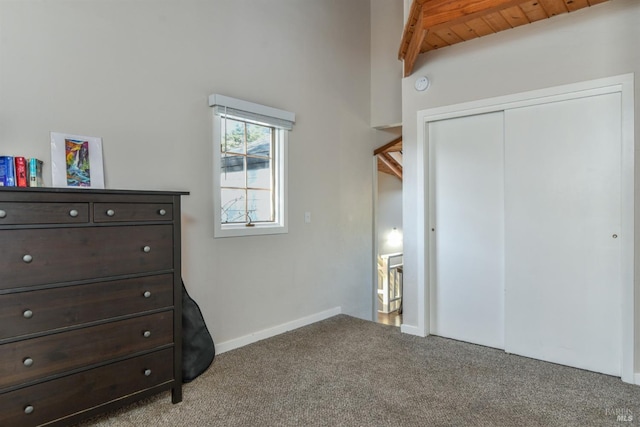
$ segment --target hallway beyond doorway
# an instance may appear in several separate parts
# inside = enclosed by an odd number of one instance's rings
[[[384,313],[378,312],[377,317],[377,323],[394,326],[396,327],[400,327],[402,323],[402,315],[397,311],[389,313]]]

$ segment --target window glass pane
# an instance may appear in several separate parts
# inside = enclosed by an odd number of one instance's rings
[[[247,123],[247,153],[252,155],[270,157],[271,155],[271,145],[273,128],[255,124]]]
[[[223,155],[221,159],[221,166],[220,187],[236,187],[245,188],[245,157],[237,155]]]
[[[271,160],[267,158],[261,158],[247,157],[247,186],[253,188],[271,189],[271,185],[272,181],[271,176]]]
[[[245,124],[244,122],[222,117],[221,122],[222,125],[221,152],[241,153],[245,153]]]
[[[221,189],[221,223],[243,223],[247,222],[246,215],[246,199],[245,190],[227,189]]]
[[[271,192],[266,190],[248,190],[248,210],[252,222],[270,221],[274,220],[273,216]]]

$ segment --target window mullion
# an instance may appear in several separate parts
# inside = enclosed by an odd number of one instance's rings
[[[244,126],[244,177],[245,209],[245,222],[247,223],[251,222],[250,220],[249,207],[248,184],[248,139],[247,128],[247,124],[245,121]]]

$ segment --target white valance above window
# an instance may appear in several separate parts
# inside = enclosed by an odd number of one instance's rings
[[[295,113],[271,107],[218,94],[213,94],[209,96],[209,105],[214,108],[214,113],[218,115],[239,118],[237,119],[252,121],[287,130],[291,130],[295,121]]]

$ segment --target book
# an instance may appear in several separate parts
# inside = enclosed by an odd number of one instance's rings
[[[42,176],[42,168],[43,162],[35,158],[29,158],[28,163],[28,177],[29,183],[27,184],[31,187],[44,187]]]
[[[14,157],[15,169],[15,183],[17,187],[28,187],[27,172],[27,161],[24,157],[19,156]]]
[[[0,156],[0,186],[11,187],[15,186],[15,173],[14,160],[12,156]]]

